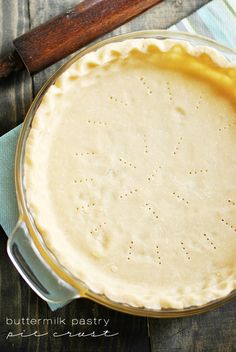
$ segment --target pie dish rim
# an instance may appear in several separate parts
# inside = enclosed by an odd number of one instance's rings
[[[31,238],[44,260],[59,277],[77,289],[79,293],[77,296],[87,298],[102,304],[110,308],[123,312],[136,315],[154,317],[176,317],[192,315],[207,311],[217,307],[230,300],[236,298],[236,289],[227,296],[210,302],[201,306],[190,307],[181,309],[166,309],[154,310],[146,308],[134,307],[125,304],[112,301],[103,295],[94,293],[89,289],[79,280],[71,275],[58,261],[44,242],[41,235],[37,229],[32,216],[28,208],[26,200],[26,196],[23,183],[23,177],[24,173],[23,166],[25,146],[31,123],[34,117],[36,111],[48,89],[61,74],[72,64],[77,60],[88,53],[93,51],[110,43],[122,41],[127,39],[144,38],[173,39],[180,40],[184,40],[189,42],[200,41],[202,45],[213,47],[225,55],[232,56],[236,64],[236,51],[226,47],[210,39],[204,37],[182,32],[173,32],[166,30],[145,30],[116,36],[97,43],[81,51],[69,60],[47,80],[33,101],[25,119],[20,135],[17,146],[15,165],[15,181],[17,200],[20,214],[19,217],[18,225],[25,223],[30,234]],[[35,290],[37,293],[37,286]]]

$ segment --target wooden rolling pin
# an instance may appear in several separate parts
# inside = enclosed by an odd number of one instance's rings
[[[85,0],[73,8],[57,16],[17,38],[13,42],[15,49],[10,55],[0,60],[0,79],[5,78],[13,72],[26,68],[31,74],[40,71],[79,49],[93,40],[117,27],[146,10],[152,6],[163,0]]]

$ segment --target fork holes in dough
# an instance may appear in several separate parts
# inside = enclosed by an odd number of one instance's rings
[[[158,260],[158,264],[161,265],[162,264],[161,259],[159,248],[158,244],[157,246],[156,244],[156,252]]]
[[[229,204],[233,206],[235,206],[236,203],[230,199],[228,199],[228,204]]]
[[[199,109],[202,102],[203,97],[201,96],[203,95],[200,95],[195,107],[196,107],[197,111]]]
[[[127,260],[131,260],[132,252],[132,250],[134,242],[131,240],[129,244],[129,248]]]
[[[187,249],[186,248],[186,247],[183,241],[180,242],[183,252],[184,252],[186,257],[187,257],[188,260],[192,259],[191,258]]]
[[[110,95],[109,99],[114,102],[117,103],[122,104],[120,105],[128,106],[127,102],[123,101],[125,100],[119,99],[117,97],[111,96]]]
[[[189,171],[190,176],[191,175],[195,175],[199,174],[208,173],[208,169],[199,169],[197,170],[193,170]]]
[[[79,183],[81,183],[93,182],[95,180],[92,178],[83,178],[85,179],[81,179],[80,178]]]
[[[233,230],[235,233],[236,231],[236,227],[234,226],[230,223],[224,219],[222,217],[221,222],[223,223],[229,228]]]
[[[138,189],[136,188],[132,190],[131,190],[126,193],[124,193],[119,196],[121,200],[122,199],[125,198],[129,196],[131,196],[138,192]]]
[[[145,77],[139,77],[140,82],[141,82],[146,90],[148,95],[151,95],[153,93],[150,87],[147,82],[144,78]]]
[[[106,122],[94,120],[87,120],[87,123],[91,125],[95,125],[106,126],[109,124]]]
[[[132,168],[135,169],[137,168],[136,165],[132,164],[132,163],[127,161],[124,159],[120,157],[119,160],[120,162],[124,164],[124,165]]]
[[[178,194],[176,192],[172,192],[172,195],[176,197],[177,199],[182,201],[183,202],[187,205],[189,205],[189,201],[182,197]]]
[[[228,124],[218,129],[219,132],[222,132],[230,128],[230,127],[234,127],[234,124]]]
[[[144,140],[144,153],[147,154],[149,153],[149,148],[148,147],[146,134],[145,133],[143,138]]]
[[[213,248],[214,249],[216,249],[216,247],[214,243],[213,242],[205,232],[203,235],[206,240]]]
[[[74,154],[78,157],[79,156],[88,156],[95,155],[95,152],[90,152],[86,151],[88,152],[83,152],[79,153],[77,152]]]
[[[154,180],[161,168],[162,170],[162,168],[160,165],[159,167],[153,170],[152,174],[148,176],[147,180],[150,182],[150,181]]]
[[[156,211],[155,210],[149,203],[145,203],[145,207],[147,208],[148,212],[150,212],[152,216],[154,219],[154,220],[158,220],[159,218],[159,216],[158,216]]]
[[[173,154],[176,155],[179,150],[179,148],[183,139],[181,136],[178,141],[174,151]]]
[[[78,210],[76,211],[82,210],[83,211],[91,209],[94,207],[95,207],[96,204],[94,202],[92,203],[88,203],[76,208]]]
[[[173,95],[171,89],[169,80],[168,82],[167,80],[166,85],[168,93],[168,97],[170,102],[172,103],[173,99]]]

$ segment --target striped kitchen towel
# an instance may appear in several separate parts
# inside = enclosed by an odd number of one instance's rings
[[[170,28],[171,30],[180,31],[184,31],[195,34],[198,34],[209,37],[221,43],[222,44],[235,49],[236,47],[236,0],[214,0],[209,3],[191,15]]]

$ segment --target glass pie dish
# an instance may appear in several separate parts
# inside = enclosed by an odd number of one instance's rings
[[[126,304],[113,301],[104,295],[95,293],[90,289],[84,283],[74,276],[62,265],[58,261],[46,244],[36,225],[33,217],[27,204],[23,178],[24,178],[24,159],[26,142],[31,128],[31,124],[36,112],[49,88],[57,79],[66,70],[76,61],[88,53],[93,52],[107,44],[121,42],[128,39],[149,38],[155,38],[163,40],[170,39],[187,42],[194,46],[202,45],[216,50],[232,64],[236,64],[236,53],[235,51],[206,38],[185,33],[165,31],[142,31],[114,37],[98,43],[82,51],[60,68],[44,85],[34,100],[25,119],[18,143],[16,155],[15,172],[15,177],[16,191],[19,209],[19,220],[14,231],[11,235],[8,242],[8,252],[11,259],[18,270],[34,291],[42,298],[47,301],[52,303],[63,304],[77,298],[82,297],[90,299],[111,308],[123,312],[141,316],[160,317],[177,317],[197,314],[214,308],[236,297],[235,290],[228,295],[200,306],[193,306],[181,309],[164,308],[162,309],[151,309],[143,307],[136,307]]]

